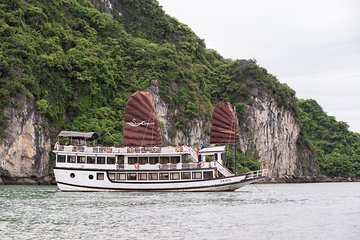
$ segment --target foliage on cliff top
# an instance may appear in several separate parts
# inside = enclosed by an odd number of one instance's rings
[[[181,130],[186,134],[187,123],[195,118],[209,118],[214,104],[219,101],[229,101],[238,106],[238,114],[241,115],[244,104],[250,104],[254,96],[260,98],[267,95],[274,97],[278,103],[291,109],[296,113],[303,128],[303,141],[307,141],[315,150],[318,161],[325,174],[330,175],[346,171],[331,170],[340,162],[337,154],[346,156],[343,146],[354,135],[345,130],[341,132],[341,139],[325,135],[317,129],[318,121],[309,114],[304,103],[300,104],[304,111],[298,109],[294,91],[285,84],[279,83],[275,77],[256,64],[255,60],[226,60],[213,50],[206,48],[204,41],[196,36],[189,27],[166,15],[155,0],[125,0],[113,1],[113,16],[95,9],[94,4],[100,9],[104,9],[104,1],[92,0],[58,0],[54,1],[42,0],[9,0],[0,2],[0,141],[4,139],[6,126],[5,107],[18,107],[13,97],[19,94],[25,94],[35,102],[39,111],[48,117],[54,126],[63,129],[83,131],[97,131],[105,144],[120,145],[122,141],[122,122],[124,106],[129,95],[137,90],[145,90],[154,79],[159,83],[161,96],[169,105],[170,111],[175,113],[173,120],[174,131]],[[349,159],[351,174],[360,172],[354,160],[360,154],[353,143],[348,151],[353,153]],[[343,123],[332,122],[333,126],[339,126]],[[339,146],[334,141],[346,142]],[[335,150],[328,150],[336,145]]]
[[[314,100],[299,100],[300,111],[299,118],[303,136],[302,135],[302,140],[309,144],[315,152],[315,161],[319,164],[321,171],[324,175],[335,177],[349,177],[360,176],[360,134],[352,132],[348,130],[349,126],[344,122],[340,121],[336,121],[335,117],[329,116],[324,112],[320,105]]]
[[[190,28],[165,14],[156,1],[150,0],[117,0],[117,6],[122,14],[114,16],[98,11],[91,2],[99,6],[104,2],[93,0],[59,0],[55,1],[39,0],[9,0],[0,4],[0,75],[0,95],[1,109],[16,103],[11,103],[11,97],[23,92],[36,102],[39,111],[48,117],[54,125],[64,129],[84,131],[98,131],[106,144],[121,144],[122,134],[122,116],[127,97],[136,90],[144,90],[150,86],[151,81],[156,80],[160,86],[160,94],[175,114],[173,125],[176,130],[186,131],[189,120],[199,117],[209,118],[213,104],[220,100],[236,102],[251,101],[252,94],[261,88],[285,104],[291,105],[294,91],[279,83],[274,76],[267,73],[265,69],[258,67],[254,61],[234,61],[224,59],[214,51],[206,49],[204,42],[193,33]],[[2,112],[0,116],[1,134],[0,139],[4,138],[5,116]]]

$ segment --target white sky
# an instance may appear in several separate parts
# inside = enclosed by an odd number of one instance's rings
[[[246,59],[255,58],[260,66],[264,67],[278,78],[280,82],[286,83],[296,91],[299,98],[314,98],[328,114],[334,116],[339,120],[347,122],[350,126],[350,130],[360,132],[360,0],[322,0],[302,1],[280,0],[164,0],[158,0],[166,13],[186,24],[201,38],[205,40],[207,47],[214,49],[226,58],[239,59]]]

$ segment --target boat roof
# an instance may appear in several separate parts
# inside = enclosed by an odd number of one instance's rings
[[[217,152],[224,152],[225,150],[225,146],[217,146],[213,147],[209,147],[205,148],[199,150],[200,153],[204,153]]]
[[[62,131],[57,135],[60,137],[66,137],[78,139],[82,139],[93,140],[99,138],[99,135],[95,132],[84,132],[66,131]]]

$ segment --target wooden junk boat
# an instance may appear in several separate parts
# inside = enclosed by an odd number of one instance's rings
[[[87,146],[85,142],[99,137],[94,131],[85,133],[65,131],[59,132],[59,137],[66,137],[71,139],[71,145],[61,145],[56,143],[53,151],[56,155],[56,164],[54,171],[57,184],[61,191],[232,191],[266,177],[267,170],[261,170],[240,174],[234,174],[224,166],[224,158],[225,146],[206,147],[196,151],[191,146],[161,147],[161,138],[159,125],[153,103],[151,93],[138,91],[129,97],[125,110],[124,119],[124,147]],[[239,131],[235,114],[230,103],[219,102],[215,107],[212,117],[210,143],[236,143],[239,138]]]

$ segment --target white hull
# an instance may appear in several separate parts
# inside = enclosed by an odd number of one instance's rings
[[[56,168],[54,171],[58,187],[62,191],[190,191],[233,191],[251,183],[256,182],[264,177],[252,178],[248,179],[246,175],[242,175],[223,178],[200,180],[190,180],[186,181],[182,180],[166,181],[122,181],[111,181],[108,177],[107,170],[73,169],[66,169]],[[96,180],[96,173],[104,173],[104,180]],[[72,172],[76,177],[72,178],[69,176]],[[93,175],[94,179],[89,179],[89,175]]]

